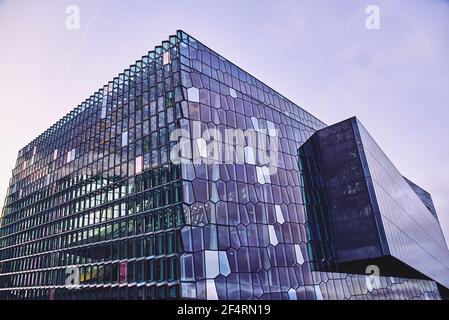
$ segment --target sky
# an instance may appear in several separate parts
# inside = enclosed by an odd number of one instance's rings
[[[328,124],[356,115],[403,174],[432,194],[445,235],[449,240],[449,40],[449,1],[437,0],[341,0],[337,1],[259,0],[173,0],[169,1],[71,0],[0,0],[0,198],[4,199],[18,150],[23,147],[131,64],[180,29],[190,34]],[[77,5],[80,15],[80,29],[68,29],[66,9],[68,5]],[[365,10],[370,4],[379,9],[379,29],[368,29],[365,22],[372,15]]]

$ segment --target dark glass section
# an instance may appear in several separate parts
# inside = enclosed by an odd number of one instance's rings
[[[375,258],[383,255],[376,223],[368,189],[352,125],[353,120],[349,119],[319,131],[300,148],[300,161],[303,168],[305,194],[308,200],[306,204],[307,216],[311,229],[317,231],[311,232],[312,242],[312,250],[317,251],[317,261],[326,261],[331,264],[349,261]],[[333,253],[333,256],[320,254],[323,240],[328,251]]]

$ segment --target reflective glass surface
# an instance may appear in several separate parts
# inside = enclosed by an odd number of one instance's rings
[[[387,239],[389,250],[392,255],[445,286],[449,288],[449,252],[441,228],[437,219],[416,194],[397,169],[362,125],[357,122],[365,153],[369,170]]]

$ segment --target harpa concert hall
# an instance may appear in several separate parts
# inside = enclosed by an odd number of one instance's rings
[[[449,279],[449,253],[430,194],[401,174],[358,119],[354,117],[329,126],[184,32],[180,30],[115,78],[18,152],[0,222],[0,299],[66,300],[93,299],[251,299],[315,300],[444,299],[448,297]]]

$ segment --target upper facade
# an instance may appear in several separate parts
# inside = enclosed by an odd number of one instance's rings
[[[344,267],[322,268],[322,254],[333,263],[340,252],[349,258],[354,252],[344,251],[344,238],[336,246],[332,237],[332,219],[319,220],[330,212],[321,208],[327,202],[317,201],[326,196],[321,185],[307,185],[309,172],[300,163],[301,149],[317,131],[327,128],[325,124],[269,87],[182,31],[178,32],[107,84],[78,107],[20,151],[10,183],[0,224],[0,298],[17,299],[322,299],[441,299],[437,283],[444,284],[436,274],[426,277],[410,273],[393,274],[381,272],[373,277],[362,271]],[[372,236],[360,234],[352,239],[369,244],[356,254],[382,255],[383,248],[376,247],[373,227]],[[315,237],[318,231],[329,232],[329,237],[324,239]],[[425,206],[420,200],[417,211]],[[433,223],[422,228],[434,228]],[[316,207],[309,206],[315,200]]]

